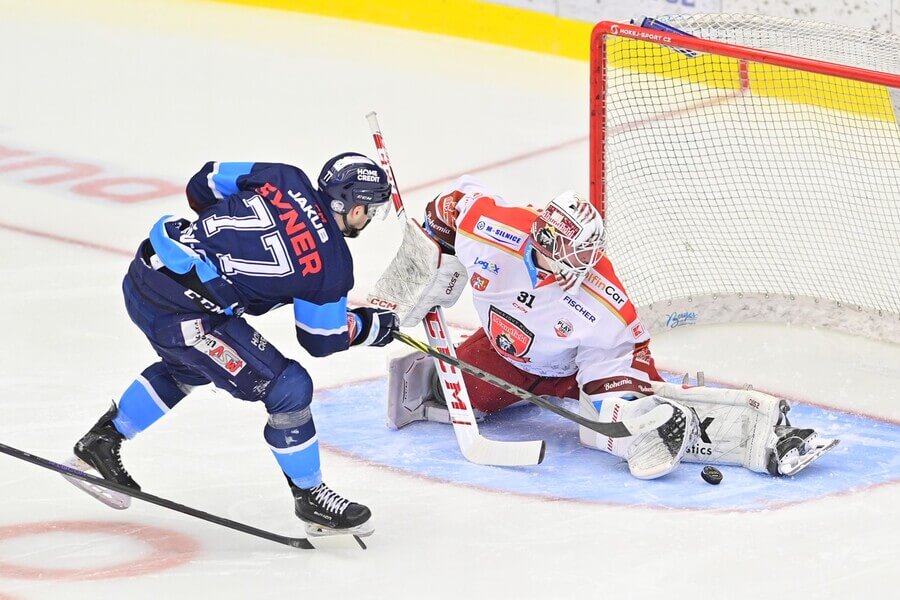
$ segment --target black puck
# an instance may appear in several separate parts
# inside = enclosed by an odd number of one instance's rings
[[[723,477],[722,473],[714,467],[710,466],[707,466],[702,469],[701,474],[702,479],[708,483],[714,485],[718,485],[722,481]]]

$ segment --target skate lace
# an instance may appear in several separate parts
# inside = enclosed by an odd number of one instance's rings
[[[122,473],[128,475],[128,473],[124,466],[120,453],[120,447],[115,445],[112,448],[112,454],[115,459],[116,464]]]
[[[312,493],[317,503],[323,508],[333,513],[342,515],[351,502],[327,487],[324,483],[321,483],[313,489]]]

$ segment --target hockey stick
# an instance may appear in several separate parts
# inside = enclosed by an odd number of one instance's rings
[[[618,422],[593,421],[556,405],[544,398],[519,387],[463,361],[455,356],[451,356],[400,331],[394,331],[394,338],[434,358],[468,373],[512,394],[587,428],[608,437],[617,438],[633,436],[650,430],[654,430],[666,423],[672,415],[671,410],[657,410],[664,407],[658,407],[639,417]]]
[[[87,474],[79,470],[29,453],[0,443],[0,452],[13,457],[61,474],[67,477],[75,478],[118,493],[153,504],[231,529],[281,544],[301,549],[315,549],[307,538],[295,538],[280,535],[198,510],[139,490]]]
[[[542,462],[545,450],[544,440],[524,441],[499,441],[486,438],[480,434],[461,372],[452,365],[435,356],[436,371],[440,380],[450,417],[460,450],[467,460],[477,464],[501,466],[514,466],[535,465]],[[382,166],[387,174],[392,188],[392,201],[397,218],[403,220],[408,219],[396,182],[375,112],[370,112],[367,118]],[[426,316],[423,323],[430,345],[441,349],[441,356],[456,356],[440,307],[434,307]]]

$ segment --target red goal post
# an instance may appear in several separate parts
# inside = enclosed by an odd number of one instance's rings
[[[648,325],[656,330],[694,323],[757,320],[825,325],[854,333],[900,343],[900,39],[894,36],[824,24],[756,16],[696,15],[668,18],[667,24],[687,35],[613,22],[600,22],[594,29],[591,42],[590,129],[590,195],[606,219],[610,253],[619,275]]]

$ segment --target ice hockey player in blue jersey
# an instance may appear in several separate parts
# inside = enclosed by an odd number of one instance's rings
[[[369,508],[342,498],[322,482],[316,431],[310,409],[314,389],[309,374],[299,362],[286,358],[240,315],[260,315],[286,304],[293,304],[297,340],[308,353],[320,358],[356,345],[385,346],[397,325],[394,312],[368,307],[347,310],[347,295],[354,283],[351,253],[344,238],[355,238],[378,212],[387,210],[391,191],[385,171],[365,156],[349,152],[330,159],[322,169],[316,189],[301,169],[284,164],[208,162],[188,183],[186,193],[191,208],[198,214],[194,221],[167,216],[159,220],[139,248],[122,283],[128,315],[148,339],[161,360],[147,367],[102,418],[74,447],[79,466],[97,471],[103,478],[140,489],[120,461],[120,443],[138,435],[175,407],[195,387],[211,383],[242,400],[263,402],[269,415],[263,434],[286,478],[295,499],[295,512],[312,534],[330,532],[371,533]]]

